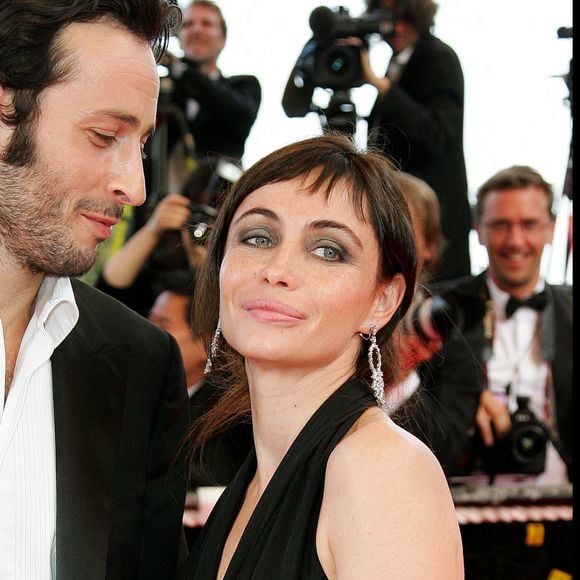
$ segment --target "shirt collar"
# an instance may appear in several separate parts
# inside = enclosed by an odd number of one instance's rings
[[[486,276],[486,281],[490,297],[493,303],[496,316],[498,316],[501,312],[501,318],[505,318],[505,310],[507,302],[510,298],[510,294],[500,289],[489,275]],[[533,292],[534,294],[543,291],[545,288],[545,280],[540,277]]]
[[[410,45],[397,54],[393,56],[393,60],[394,59],[396,63],[402,66],[406,65],[410,59],[415,49],[415,45]]]
[[[59,277],[45,276],[37,294],[34,317],[35,315],[37,328],[46,332],[52,340],[55,348],[61,343],[72,330],[78,321],[79,313],[69,277]]]

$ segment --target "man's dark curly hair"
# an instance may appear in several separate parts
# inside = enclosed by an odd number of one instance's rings
[[[425,34],[430,30],[434,23],[434,18],[439,5],[431,0],[393,0],[393,10],[397,19],[400,19],[414,26],[421,34]],[[382,7],[382,0],[367,0],[367,10],[371,11]]]
[[[0,121],[14,127],[29,126],[38,113],[39,94],[48,87],[64,79],[70,71],[70,59],[59,40],[62,30],[70,24],[77,22],[89,22],[106,19],[115,21],[132,33],[150,44],[156,59],[160,59],[166,49],[170,34],[180,26],[181,12],[174,0],[1,0],[0,5],[0,85],[13,92],[13,106],[0,111]]]

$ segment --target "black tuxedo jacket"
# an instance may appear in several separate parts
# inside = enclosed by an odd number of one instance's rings
[[[52,366],[56,449],[57,510],[56,533],[56,564],[58,580],[99,579],[165,579],[173,577],[183,548],[182,524],[185,484],[181,462],[177,458],[177,450],[189,420],[184,372],[178,347],[170,336],[113,299],[77,280],[71,280],[80,316],[75,328],[55,351],[51,360]]]
[[[402,170],[422,179],[430,185],[436,193],[440,202],[442,231],[447,243],[442,256],[440,271],[441,279],[450,279],[470,274],[468,237],[471,226],[471,216],[467,190],[467,181],[463,147],[464,87],[463,73],[456,53],[439,39],[427,32],[418,42],[399,79],[385,95],[377,98],[369,118],[369,141],[383,150],[385,154],[395,160]]]
[[[437,286],[436,292],[445,295],[460,305],[464,316],[462,331],[454,330],[444,342],[442,351],[431,361],[418,367],[422,385],[415,399],[421,401],[408,424],[408,428],[430,445],[443,465],[448,475],[457,474],[459,460],[467,442],[468,433],[473,425],[481,391],[485,387],[484,376],[485,365],[492,353],[492,341],[484,336],[483,320],[487,298],[486,283],[486,271],[477,276],[471,276]],[[546,285],[547,304],[541,315],[541,352],[551,366],[555,403],[556,423],[559,439],[569,470],[570,479],[572,472],[573,435],[572,396],[572,288],[567,286]]]

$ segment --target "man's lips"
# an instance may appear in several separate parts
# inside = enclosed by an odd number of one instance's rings
[[[85,218],[91,222],[97,233],[98,237],[104,239],[108,239],[110,236],[112,231],[112,227],[118,223],[118,219],[114,217],[106,216],[100,214],[88,212],[83,212],[82,214]]]
[[[296,322],[305,319],[305,315],[294,308],[284,303],[271,300],[255,299],[246,301],[242,304],[242,308],[247,311],[250,315],[259,320],[270,322]]]
[[[507,253],[501,254],[501,258],[505,261],[518,263],[524,261],[528,259],[529,255],[524,253],[519,252],[517,253]]]

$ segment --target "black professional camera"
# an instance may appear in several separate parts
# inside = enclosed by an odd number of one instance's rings
[[[546,445],[550,439],[548,429],[542,421],[538,419],[529,406],[529,397],[517,396],[517,408],[511,417],[512,425],[506,434],[497,440],[492,448],[484,446],[477,430],[474,438],[477,451],[482,462],[481,467],[485,472],[491,475],[500,474],[540,474],[545,470]]]
[[[363,83],[360,58],[360,47],[344,44],[344,38],[355,37],[361,39],[366,47],[371,35],[378,34],[386,39],[392,34],[394,27],[394,15],[390,10],[380,9],[365,13],[360,17],[354,18],[350,16],[347,8],[340,6],[333,9],[321,5],[312,11],[309,22],[314,37],[307,43],[297,61],[296,70],[302,77],[304,82],[316,87],[344,90],[359,86]]]
[[[464,322],[464,314],[463,309],[454,298],[452,292],[447,294],[435,295],[425,298],[416,301],[415,305],[411,307],[405,319],[404,324],[407,330],[412,332],[426,342],[432,339],[442,340],[446,338],[453,328],[462,329]]]

